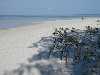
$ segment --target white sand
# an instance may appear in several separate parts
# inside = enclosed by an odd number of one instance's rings
[[[90,18],[86,19],[83,21],[79,19],[67,20],[63,20],[51,21],[47,21],[39,24],[27,26],[14,28],[6,30],[0,30],[0,75],[2,75],[4,70],[10,70],[19,66],[17,65],[21,63],[27,62],[27,58],[32,56],[35,52],[36,54],[36,50],[38,49],[32,48],[28,48],[33,45],[32,44],[32,43],[38,41],[41,37],[46,36],[52,35],[51,34],[56,27],[66,27],[70,28],[74,27],[78,29],[84,29],[84,27],[89,25],[94,27],[98,26],[97,25],[96,19],[98,18]]]

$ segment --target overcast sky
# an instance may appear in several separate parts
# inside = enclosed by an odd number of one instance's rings
[[[76,14],[99,14],[100,12],[100,0],[0,0],[0,15],[67,15],[71,14],[69,15]]]

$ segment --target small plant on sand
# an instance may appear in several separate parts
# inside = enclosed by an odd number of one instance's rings
[[[93,73],[97,72],[93,70],[97,68],[94,67],[97,66],[96,63],[98,59],[97,58],[97,47],[98,45],[100,49],[100,41],[99,28],[93,28],[89,26],[87,26],[85,32],[84,30],[81,34],[81,32],[76,32],[78,31],[74,28],[73,27],[70,31],[68,28],[60,28],[58,29],[56,28],[54,33],[53,34],[52,38],[53,40],[52,44],[49,47],[49,57],[53,55],[57,56],[55,57],[62,59],[60,60],[65,60],[66,64],[68,63],[68,58],[71,58],[69,57],[70,55],[70,50],[71,52],[70,48],[74,48],[74,51],[73,62],[77,64],[82,63],[81,67],[83,68],[84,72],[83,74],[88,75],[90,74],[93,75]],[[94,40],[92,39],[95,38]]]
[[[74,65],[75,69],[79,68],[76,66],[80,66],[82,68],[78,69],[78,70],[85,75],[92,75],[97,71],[99,74],[99,70],[98,72],[97,69],[100,65],[99,62],[100,64],[100,57],[99,59],[100,53],[100,35],[99,28],[93,28],[89,26],[88,27],[87,25],[86,30],[78,30],[74,28],[70,29],[66,28],[59,27],[61,28],[56,28],[52,35],[52,36],[44,38],[42,38],[42,40],[38,43],[40,43],[39,45],[45,45],[41,47],[46,47],[46,52],[47,54],[45,55],[49,56],[46,58],[48,59],[48,57],[50,58],[59,58],[61,60],[65,61],[65,64],[68,65],[69,63],[73,65]],[[34,46],[37,47],[38,45],[34,43]],[[71,62],[69,61],[71,58]],[[49,51],[47,50],[48,48],[49,50]]]
[[[67,59],[69,54],[68,51],[68,47],[72,47],[70,46],[75,47],[73,46],[79,47],[77,46],[79,42],[79,37],[76,35],[72,36],[74,35],[69,34],[68,30],[70,29],[66,28],[65,29],[63,28],[58,28],[60,29],[55,29],[55,32],[53,34],[53,41],[54,39],[53,44],[48,48],[50,49],[49,56],[53,54],[56,54],[58,58],[59,57],[62,61],[62,59],[66,59],[65,60],[67,64]],[[72,29],[70,32],[73,33],[71,32],[75,32],[75,29]]]

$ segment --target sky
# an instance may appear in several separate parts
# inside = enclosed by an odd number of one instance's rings
[[[0,0],[0,15],[66,15],[81,14],[100,14],[100,0]]]

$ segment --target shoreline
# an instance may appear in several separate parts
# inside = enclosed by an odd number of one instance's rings
[[[51,17],[44,20],[35,20],[37,21],[34,20],[31,22],[27,24],[28,23],[24,24],[19,24],[21,23],[13,25],[15,23],[12,24],[11,22],[11,26],[9,26],[10,22],[8,25],[8,27],[2,27],[0,29],[1,30],[6,30],[15,28],[28,26],[32,25],[36,25],[47,22],[60,21],[65,21],[63,20],[68,21],[77,20],[81,20],[81,18],[82,16],[75,16],[76,17],[72,16],[74,17],[68,16],[70,17],[66,17],[60,18],[58,16],[58,20],[56,17],[51,18]],[[83,15],[84,19],[84,20],[93,19],[99,20],[98,19],[100,20],[100,16],[84,16]],[[2,25],[2,21],[1,23],[1,27]],[[6,23],[5,26],[7,25]],[[4,19],[6,20],[8,19]],[[9,19],[10,19],[10,18],[9,17]],[[2,20],[2,19],[1,18],[1,20]],[[7,21],[5,21],[5,22],[6,22]],[[8,22],[9,22],[9,21],[8,20]]]

